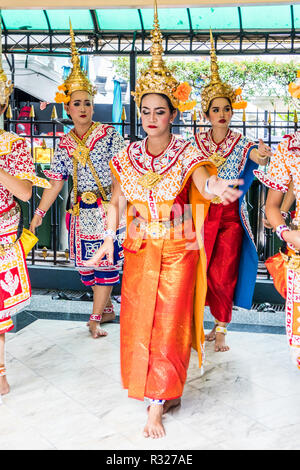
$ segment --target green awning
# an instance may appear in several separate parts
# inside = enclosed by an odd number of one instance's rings
[[[205,8],[187,8],[159,9],[159,19],[161,30],[181,30],[207,30],[211,28],[216,30],[265,29],[284,30],[300,27],[300,5],[266,5],[262,6],[221,7]],[[86,9],[58,10],[30,10],[30,15],[28,10],[3,10],[2,14],[4,30],[32,30],[41,31],[48,30],[55,31],[68,30],[70,17],[74,30],[91,31],[95,29],[102,31],[139,31],[152,29],[153,21],[153,9],[137,9],[108,9],[90,10]]]

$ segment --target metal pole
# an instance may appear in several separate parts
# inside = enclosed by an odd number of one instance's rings
[[[130,53],[130,141],[132,142],[136,140],[137,130],[137,120],[136,105],[132,95],[131,96],[131,92],[135,90],[136,78],[136,52],[137,51],[133,50]]]

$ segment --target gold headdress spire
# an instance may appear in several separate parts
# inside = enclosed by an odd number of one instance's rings
[[[80,66],[80,59],[78,51],[76,46],[74,34],[70,19],[70,30],[71,44],[70,48],[71,50],[71,57],[72,69],[69,75],[62,85],[57,88],[61,91],[56,94],[55,101],[58,102],[69,103],[71,94],[76,91],[87,91],[91,96],[95,95],[97,91],[96,89],[89,80],[87,76]]]
[[[151,32],[151,37],[152,45],[150,49],[151,57],[152,59],[148,68],[143,72],[141,74],[137,81],[135,90],[132,94],[138,107],[140,107],[141,100],[144,95],[150,93],[156,93],[168,96],[173,106],[182,111],[193,108],[196,103],[195,101],[187,103],[186,102],[189,96],[191,89],[188,83],[180,83],[172,75],[165,63],[162,57],[163,53],[162,36],[159,26],[157,7],[157,1],[155,0],[154,5],[154,18],[153,29]]]
[[[234,89],[227,83],[222,81],[219,74],[219,70],[215,48],[213,38],[212,32],[210,29],[210,40],[211,48],[210,52],[211,68],[210,66],[211,71],[210,80],[209,84],[205,86],[201,95],[201,103],[203,112],[207,112],[210,102],[215,98],[228,98],[232,105],[236,99],[236,95]]]
[[[0,105],[5,105],[8,101],[9,97],[12,92],[13,88],[13,84],[9,80],[8,82],[7,77],[3,69],[2,56],[2,16],[0,13]]]

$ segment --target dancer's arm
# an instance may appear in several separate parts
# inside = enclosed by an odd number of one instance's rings
[[[242,195],[242,191],[229,186],[233,186],[242,185],[244,181],[240,179],[225,180],[218,177],[216,175],[210,176],[204,165],[200,167],[196,168],[192,175],[193,181],[196,186],[198,190],[206,199],[210,200],[217,196],[221,198],[224,205],[228,204],[235,201],[237,199]]]
[[[4,170],[0,168],[0,183],[17,198],[25,202],[29,200],[32,195],[32,182],[28,180],[23,180],[16,177],[10,174]]]
[[[121,187],[118,181],[112,175],[112,195],[107,214],[107,224],[106,237],[102,245],[95,254],[92,258],[85,262],[85,266],[97,266],[100,260],[106,255],[110,263],[113,264],[114,246],[114,236],[126,206],[126,200],[122,192]]]
[[[293,190],[294,190],[293,185],[293,183],[291,182],[288,190],[284,195],[281,205],[281,213],[285,213],[288,214],[295,200],[295,196]],[[263,222],[265,227],[269,229],[270,229],[274,228],[267,218],[263,218]],[[275,231],[275,229],[272,230]]]
[[[255,148],[251,150],[249,158],[253,161],[259,165],[264,166],[268,163],[268,159],[272,156],[272,152],[270,147],[264,143],[262,139],[259,139],[259,142],[258,149]]]
[[[51,186],[52,187],[48,189],[44,189],[42,197],[40,203],[38,207],[41,211],[47,212],[58,196],[64,184],[64,180],[54,180],[50,179]],[[40,226],[43,222],[43,218],[38,214],[34,214],[30,224],[29,230],[33,233],[35,233],[36,228]]]
[[[270,189],[269,188],[266,204],[266,213],[267,219],[274,229],[275,231],[277,227],[285,225],[285,220],[281,213],[281,206],[284,195],[282,192]],[[298,251],[300,248],[300,231],[296,230],[289,230],[288,228],[282,232],[282,236],[283,240],[294,245]]]

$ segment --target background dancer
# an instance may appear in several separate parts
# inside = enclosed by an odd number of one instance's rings
[[[236,94],[232,87],[220,79],[217,60],[211,33],[211,75],[209,84],[205,86],[201,96],[202,109],[212,128],[205,132],[199,133],[189,140],[198,147],[202,157],[211,160],[218,168],[218,176],[224,179],[240,178],[244,179],[243,191],[240,199],[225,207],[219,198],[213,199],[204,225],[204,240],[207,259],[207,293],[206,302],[215,320],[215,325],[210,333],[206,337],[206,341],[215,341],[215,351],[227,351],[230,347],[225,343],[226,328],[232,317],[232,309],[233,305],[245,308],[251,308],[257,271],[258,259],[252,231],[249,221],[245,196],[253,180],[253,170],[259,165],[266,165],[268,158],[271,154],[271,149],[260,140],[258,146],[239,133],[228,129],[233,115],[233,106],[236,99]]]
[[[31,154],[26,144],[25,139],[20,137],[16,134],[0,130],[0,396],[7,394],[10,390],[6,375],[5,352],[5,334],[14,328],[12,317],[29,304],[31,295],[31,287],[27,269],[24,236],[22,238],[22,220],[20,206],[15,198],[27,202],[31,197],[33,184],[45,188],[50,186],[47,180],[36,176]],[[2,66],[2,56],[0,52],[0,116],[5,112],[13,86],[8,82]],[[35,242],[30,245],[34,246]]]
[[[50,178],[52,188],[44,192],[30,226],[33,232],[42,222],[44,216],[57,197],[69,176],[73,177],[72,207],[67,214],[67,221],[70,256],[79,272],[82,282],[93,289],[93,311],[88,324],[91,333],[94,338],[106,335],[106,331],[100,328],[100,323],[113,320],[115,316],[110,300],[110,296],[113,285],[119,283],[119,271],[122,262],[123,254],[119,231],[115,244],[114,266],[109,265],[107,260],[103,260],[96,270],[92,267],[88,269],[84,266],[85,260],[91,258],[103,241],[103,236],[106,226],[106,207],[111,195],[111,179],[109,165],[109,161],[124,145],[124,140],[114,127],[92,121],[93,111],[93,100],[96,90],[80,67],[80,59],[76,48],[73,31],[71,26],[70,31],[71,36],[72,68],[70,75],[59,88],[60,92],[56,94],[56,101],[64,103],[65,110],[74,123],[74,127],[69,133],[62,137],[56,148],[53,161],[49,171],[45,171],[45,175]]]
[[[300,173],[300,130],[293,134],[284,136],[271,159],[267,174],[260,172],[254,172],[259,180],[269,187],[266,204],[267,224],[272,226],[277,235],[284,243],[279,253],[266,261],[266,265],[273,278],[275,287],[286,300],[285,308],[287,337],[293,362],[300,370],[300,332],[299,328],[300,288]],[[290,226],[286,225],[286,214],[282,212],[283,203],[288,211],[290,205],[295,201],[296,199],[296,210]]]

